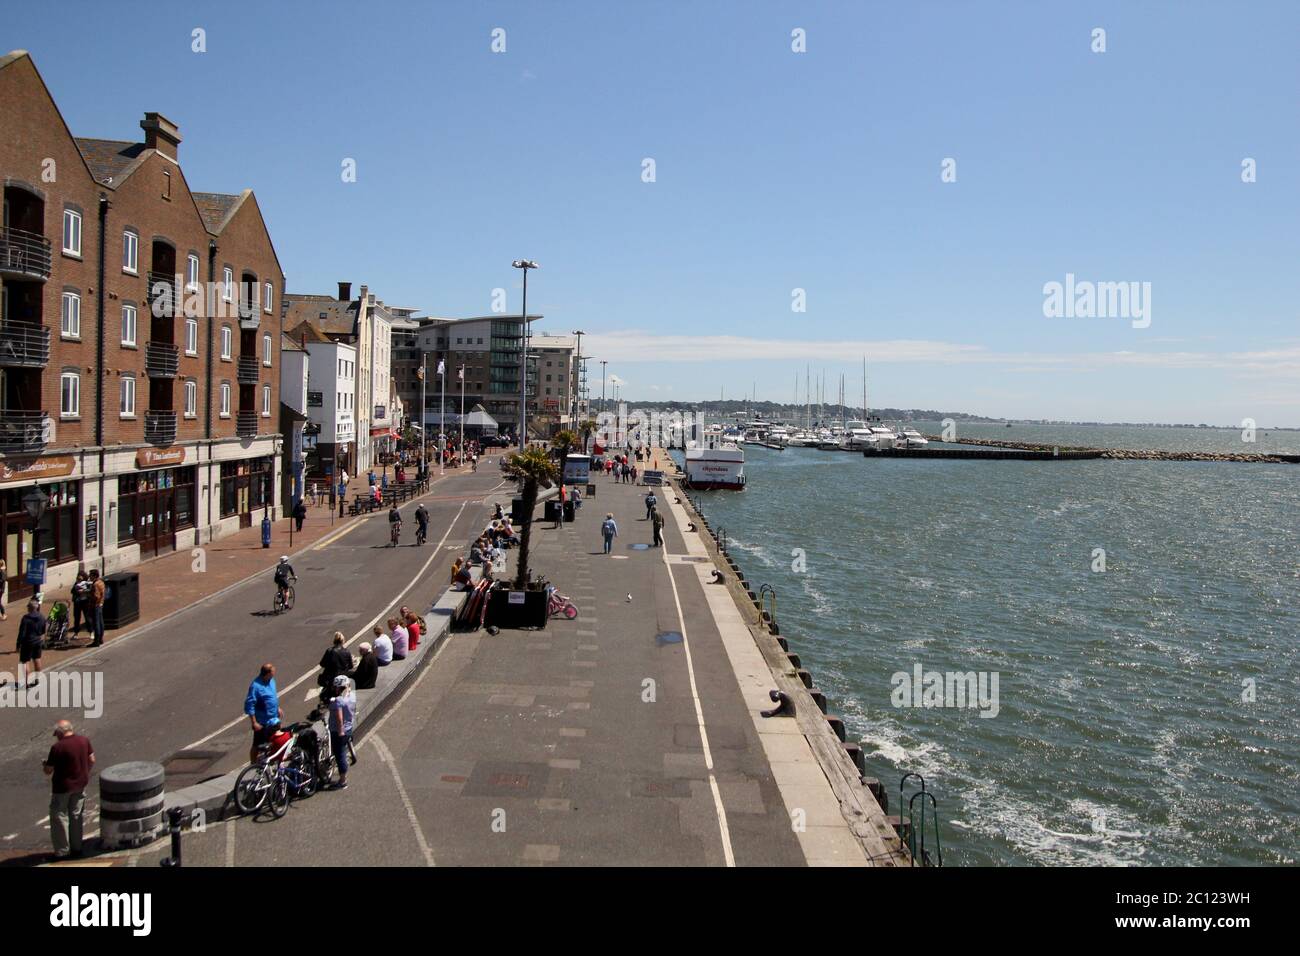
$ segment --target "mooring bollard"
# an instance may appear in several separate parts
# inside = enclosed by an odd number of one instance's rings
[[[171,856],[160,861],[160,865],[166,867],[182,867],[182,848],[181,844],[182,828],[181,822],[184,814],[181,807],[172,807],[167,813],[169,821],[169,830],[171,838]]]

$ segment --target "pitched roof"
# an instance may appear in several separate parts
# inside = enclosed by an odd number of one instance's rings
[[[198,192],[191,192],[193,199],[209,231],[215,234],[219,234],[222,227],[231,213],[243,198],[243,194],[229,194]]]
[[[145,144],[135,142],[76,137],[75,142],[94,178],[98,182],[115,186],[120,179],[137,161],[146,148]]]
[[[295,339],[286,332],[282,332],[281,341],[281,351],[303,351],[302,347],[299,343],[299,339]]]
[[[292,323],[308,322],[316,329],[328,335],[339,336],[352,336],[356,334],[357,322],[357,303],[320,296],[285,295],[283,299],[286,325]]]
[[[333,341],[310,322],[304,321],[282,334],[296,343],[304,341],[333,344]]]

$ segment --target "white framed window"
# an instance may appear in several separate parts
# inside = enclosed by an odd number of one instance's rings
[[[232,329],[228,326],[223,326],[221,332],[221,351],[220,356],[222,360],[230,361],[232,356]]]
[[[198,333],[198,321],[194,318],[187,318],[185,326],[185,351],[187,356],[196,356],[198,353],[197,347]]]
[[[122,313],[121,345],[134,348],[137,344],[137,308],[132,305],[123,305]]]
[[[263,311],[270,314],[273,310],[273,290],[271,282],[265,282],[263,286]]]
[[[185,381],[184,390],[184,418],[195,418],[197,414],[197,392],[198,390],[197,381]]]
[[[138,274],[138,263],[139,237],[135,232],[128,230],[123,232],[123,259],[122,268],[124,272],[134,275]]]
[[[230,418],[231,396],[231,387],[229,383],[222,383],[220,393],[220,417],[226,418]]]
[[[81,239],[82,219],[81,213],[75,210],[65,208],[63,219],[63,242],[62,251],[67,254],[80,256],[82,247]]]
[[[186,283],[187,289],[194,290],[199,289],[199,268],[200,264],[199,257],[194,254],[189,254],[187,260]]]
[[[227,266],[223,271],[223,299],[228,302],[232,302],[234,295],[234,286],[233,269]]]
[[[135,418],[136,392],[136,383],[134,377],[127,376],[122,378],[120,382],[120,418]]]
[[[271,413],[271,389],[269,385],[262,386],[262,417],[270,417]]]
[[[63,338],[80,338],[80,308],[81,300],[79,294],[65,291],[62,295],[61,320],[60,332]]]
[[[75,372],[64,372],[61,376],[61,403],[60,412],[62,418],[72,418],[79,417],[79,374]]]
[[[272,339],[271,335],[267,334],[263,336],[263,365],[268,367],[272,365]]]

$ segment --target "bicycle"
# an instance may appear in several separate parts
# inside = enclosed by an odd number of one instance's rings
[[[425,544],[427,536],[426,526],[417,524],[416,537],[416,543],[421,546]]]
[[[236,781],[233,793],[235,805],[243,814],[256,813],[266,805],[276,819],[284,817],[293,796],[309,797],[316,792],[319,780],[316,767],[310,765],[306,754],[297,744],[297,733],[311,724],[296,723],[286,728],[290,737],[273,753],[269,744],[259,746],[258,759],[243,770]]]
[[[560,593],[556,587],[548,582],[545,576],[540,576],[537,583],[546,589],[547,597],[547,605],[548,617],[554,617],[561,616],[569,620],[575,620],[579,615],[579,610],[570,598]]]
[[[401,522],[393,522],[391,525],[391,547],[399,547],[399,542],[401,526]]]
[[[281,588],[277,588],[273,604],[274,613],[277,614],[293,609],[295,598],[295,591],[291,583]],[[291,580],[296,582],[296,577]]]

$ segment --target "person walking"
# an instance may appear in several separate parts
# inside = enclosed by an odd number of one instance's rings
[[[662,533],[664,528],[665,520],[661,513],[656,509],[652,509],[651,518],[653,530],[653,545],[659,547],[663,545]]]
[[[27,679],[28,674],[26,665],[30,664],[32,673],[39,674],[42,668],[41,660],[44,636],[46,632],[47,624],[46,619],[41,615],[39,602],[34,599],[28,602],[27,611],[20,622],[17,638],[17,651],[19,655],[19,669],[18,682],[21,686],[24,682],[29,687],[35,686],[40,678]]]
[[[348,758],[351,746],[356,709],[356,699],[347,676],[340,674],[333,681],[333,696],[329,702],[330,719],[329,724],[332,751],[335,756],[339,770],[339,781],[333,789],[342,790],[347,789]]]
[[[93,636],[92,647],[102,646],[104,630],[103,609],[106,591],[104,582],[98,569],[91,569],[89,573],[89,580],[91,584],[90,603],[90,623]]]
[[[278,691],[275,680],[276,667],[269,662],[262,665],[258,676],[251,682],[245,703],[245,713],[249,718],[253,736],[250,752],[250,763],[256,763],[259,746],[269,743],[272,735],[279,729],[280,719],[280,711],[278,699]]]
[[[303,523],[307,515],[307,510],[306,505],[302,498],[299,498],[293,509],[292,515],[296,523],[295,531],[302,532]]]
[[[604,543],[604,554],[610,554],[612,550],[613,540],[618,534],[617,524],[612,513],[607,513],[605,520],[603,521],[601,529]]]
[[[657,506],[658,500],[653,490],[647,492],[645,497],[646,513],[646,520],[651,520],[652,514],[655,510]]]
[[[5,606],[8,595],[8,587],[7,562],[2,558],[0,558],[0,621],[7,621],[7,611]]]
[[[43,765],[44,773],[51,778],[50,827],[54,856],[60,859],[81,857],[84,816],[84,791],[88,784],[91,770],[96,758],[91,742],[84,736],[76,734],[70,721],[65,719],[57,722],[54,731],[55,740]]]

